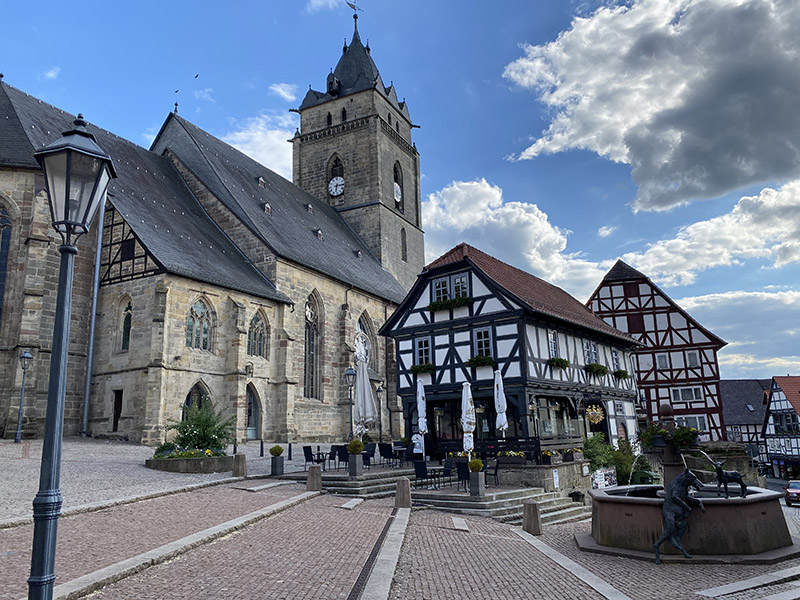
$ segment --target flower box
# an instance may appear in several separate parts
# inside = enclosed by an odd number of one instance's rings
[[[150,459],[145,460],[145,466],[151,469],[171,472],[190,473],[208,473],[233,471],[233,456],[212,456],[210,457],[186,458]]]
[[[583,453],[579,451],[574,452],[565,452],[563,455],[563,462],[574,462],[583,460]]]
[[[562,455],[559,454],[549,455],[542,455],[542,464],[547,465],[553,465],[560,464],[564,461]]]
[[[526,457],[522,456],[521,457],[515,456],[504,456],[497,459],[500,465],[524,465],[527,461]]]

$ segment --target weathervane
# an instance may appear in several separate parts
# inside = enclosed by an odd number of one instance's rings
[[[357,7],[356,4],[356,0],[353,1],[352,3],[346,0],[346,4],[352,9],[354,10],[354,15],[359,11],[363,12],[363,10]]]

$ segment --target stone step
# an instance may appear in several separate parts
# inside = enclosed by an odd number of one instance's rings
[[[546,512],[541,515],[543,524],[553,524],[557,522],[568,522],[585,518],[587,511],[586,512],[587,507],[577,503],[572,503],[574,506],[565,507],[555,511]],[[589,511],[589,516],[591,516],[591,511]]]

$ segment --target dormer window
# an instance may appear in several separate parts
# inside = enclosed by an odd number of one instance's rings
[[[358,250],[356,253],[357,258],[362,261],[363,255],[362,251]]]
[[[265,214],[270,215],[271,213],[271,206],[269,203],[265,203],[264,206],[264,210]]]
[[[310,202],[306,205],[307,211],[309,214],[313,214],[313,206]]]
[[[323,238],[323,234],[321,229],[317,229],[316,232],[317,238],[320,240],[324,239]]]
[[[258,179],[258,183],[259,187],[265,188],[266,186],[266,182],[263,177],[259,176]]]

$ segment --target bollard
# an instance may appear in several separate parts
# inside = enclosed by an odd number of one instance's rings
[[[246,454],[235,454],[233,464],[233,477],[247,477]]]
[[[540,511],[538,504],[534,500],[530,500],[524,503],[523,522],[523,530],[533,535],[542,535],[542,525]]]
[[[288,445],[288,460],[291,461],[292,461],[292,445],[291,441]]]
[[[320,465],[310,465],[308,469],[307,487],[307,491],[321,491],[322,487],[321,474],[321,470]]]
[[[261,440],[260,445],[260,457],[264,457],[264,444],[263,440]]]
[[[395,508],[411,508],[411,490],[409,477],[401,477],[396,484],[396,489]]]
[[[235,456],[238,452],[237,441],[234,437],[233,446],[233,453]]]

